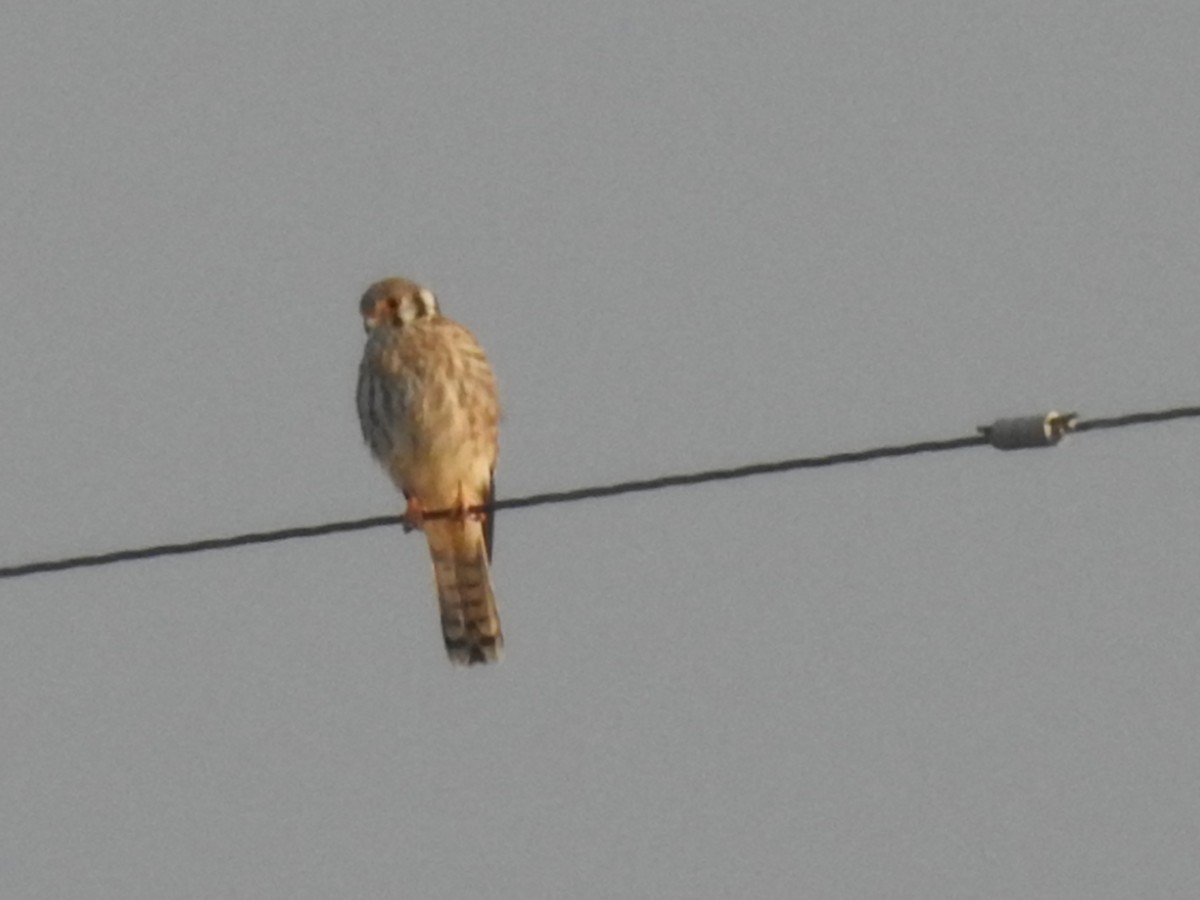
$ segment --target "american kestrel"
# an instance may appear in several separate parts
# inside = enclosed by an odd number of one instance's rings
[[[493,523],[491,513],[467,513],[467,509],[492,503],[498,434],[499,407],[494,375],[482,348],[466,328],[440,314],[434,293],[404,278],[389,278],[371,285],[361,298],[360,310],[368,336],[359,372],[357,404],[363,436],[371,452],[407,499],[405,519],[408,526],[423,529],[430,549],[446,650],[452,663],[466,665],[500,661],[503,641],[490,575]],[[451,517],[424,520],[425,511],[453,510]]]

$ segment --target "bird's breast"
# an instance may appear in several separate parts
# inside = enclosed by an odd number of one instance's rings
[[[495,462],[498,413],[494,380],[485,357],[473,340],[457,341],[457,334],[414,329],[378,349],[378,359],[367,379],[368,409],[385,435],[379,442],[368,440],[372,450],[404,490],[428,498],[456,492],[459,482],[485,483]],[[360,414],[363,390],[360,386]]]

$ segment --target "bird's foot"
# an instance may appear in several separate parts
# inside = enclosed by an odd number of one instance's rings
[[[423,528],[424,516],[424,507],[420,500],[414,497],[408,497],[405,511],[403,515],[403,528],[406,533],[415,530],[420,530]]]
[[[485,520],[487,513],[483,511],[469,508],[467,503],[464,488],[460,483],[458,498],[453,509],[453,518],[460,519],[467,521],[476,521],[481,522]]]

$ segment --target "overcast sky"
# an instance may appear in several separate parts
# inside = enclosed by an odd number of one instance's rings
[[[1200,402],[1200,5],[1175,2],[570,2],[5,2],[0,21],[0,564],[397,512],[402,504],[361,443],[352,396],[363,339],[357,297],[371,280],[399,273],[426,283],[490,352],[505,406],[498,480],[501,496],[968,433],[997,417],[1061,409],[1096,416]],[[1185,422],[1078,435],[1056,449],[1007,453],[984,448],[506,513],[498,518],[494,574],[508,646],[503,665],[459,670],[444,659],[424,540],[392,528],[0,582],[0,896],[15,898],[728,898],[1161,898],[1200,896],[1199,425]]]

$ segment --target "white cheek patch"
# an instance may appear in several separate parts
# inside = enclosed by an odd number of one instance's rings
[[[420,317],[421,313],[420,307],[416,299],[410,296],[404,296],[399,300],[399,304],[396,313],[396,317],[400,324],[405,325],[409,324]]]

